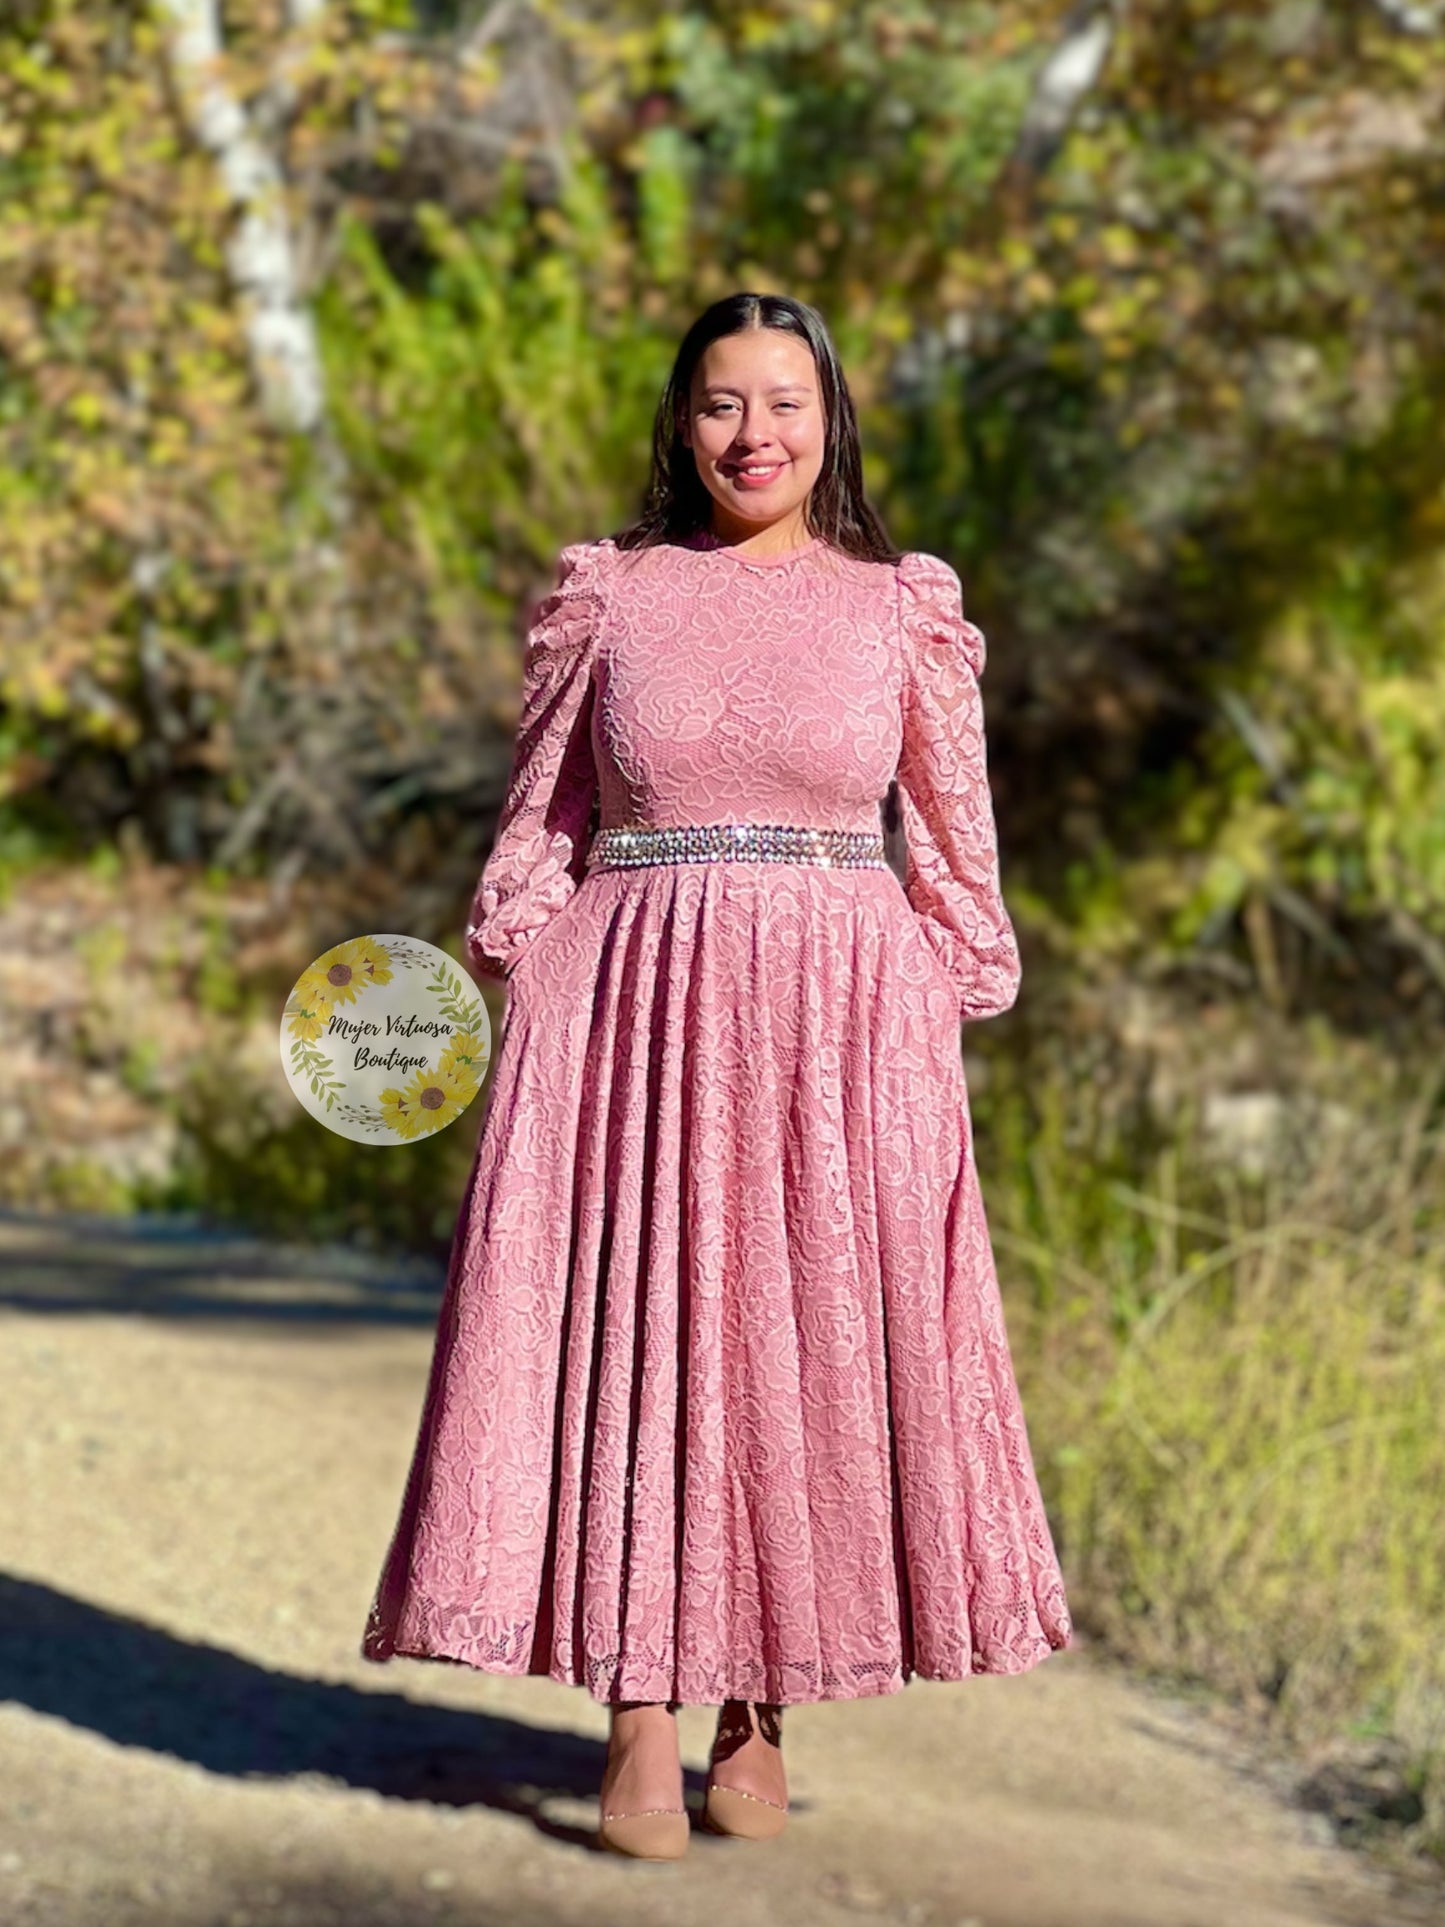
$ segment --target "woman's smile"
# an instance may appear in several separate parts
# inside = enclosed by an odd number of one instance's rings
[[[725,471],[739,487],[749,490],[765,486],[774,480],[787,464],[780,460],[769,463],[754,462],[726,464]]]

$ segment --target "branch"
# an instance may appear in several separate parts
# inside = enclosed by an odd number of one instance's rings
[[[1371,0],[1372,7],[1394,31],[1416,37],[1427,37],[1440,32],[1445,25],[1445,7],[1440,4],[1413,4],[1411,0]]]
[[[1115,25],[1111,0],[1078,0],[1064,23],[1063,36],[1040,68],[1004,178],[1011,195],[1027,199],[1064,142],[1085,99],[1099,82],[1115,37]]]

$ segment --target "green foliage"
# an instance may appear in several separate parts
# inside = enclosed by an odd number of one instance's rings
[[[992,745],[1020,920],[1070,971],[1235,950],[1269,995],[1271,932],[1288,923],[1326,970],[1348,967],[1353,921],[1405,953],[1391,983],[1440,988],[1440,607],[1442,302],[1427,264],[1445,249],[1439,101],[1423,45],[1325,9],[1143,6],[1118,23],[1107,64],[1046,167],[1018,144],[1058,10],[781,3],[738,11],[622,6],[605,19],[542,8],[569,63],[573,124],[543,141],[513,140],[479,189],[410,184],[407,129],[486,114],[506,76],[498,53],[449,72],[442,12],[408,41],[397,5],[327,9],[300,35],[263,7],[228,12],[227,84],[249,101],[284,67],[293,103],[277,152],[298,184],[298,233],[326,243],[314,296],[346,482],[344,539],[328,536],[324,452],[267,431],[258,414],[221,244],[228,218],[216,168],[175,122],[161,25],[139,5],[106,30],[73,0],[35,0],[3,42],[5,250],[15,290],[0,302],[0,642],[0,843],[19,863],[131,813],[168,854],[213,851],[271,777],[247,665],[312,702],[342,632],[380,708],[424,730],[477,678],[564,541],[627,519],[644,481],[653,406],[679,330],[703,302],[736,285],[783,286],[818,303],[838,333],[863,422],[870,486],[900,541],[956,559],[994,651]],[[1002,698],[1028,685],[1026,721]]]
[[[1220,540],[1221,560],[1233,549],[1240,563],[1232,619],[1238,646],[1210,665],[1199,689],[1210,720],[1195,733],[1191,756],[1153,784],[1139,785],[1117,816],[1119,839],[1077,864],[1065,881],[1081,952],[1088,954],[1102,902],[1114,904],[1114,954],[1136,962],[1161,940],[1186,953],[1235,928],[1252,902],[1302,932],[1315,958],[1357,970],[1348,933],[1373,926],[1392,932],[1405,952],[1400,978],[1445,987],[1445,778],[1445,581],[1436,531],[1445,509],[1445,487],[1420,474],[1414,524],[1400,521],[1399,478],[1407,463],[1428,470],[1437,454],[1396,433],[1376,470],[1326,469],[1303,486],[1278,479],[1267,501],[1241,508],[1234,535]]]
[[[569,540],[621,522],[631,509],[622,488],[640,489],[656,393],[666,372],[665,343],[633,317],[598,310],[610,234],[601,216],[596,171],[580,164],[543,234],[527,214],[521,178],[509,169],[488,223],[461,226],[435,205],[416,211],[431,263],[423,287],[413,292],[396,281],[371,234],[355,219],[343,223],[339,261],[320,304],[338,428],[357,477],[365,477],[377,519],[426,585],[429,615],[442,631],[462,631],[479,601],[499,622],[515,602],[519,582],[550,573],[561,530]]]

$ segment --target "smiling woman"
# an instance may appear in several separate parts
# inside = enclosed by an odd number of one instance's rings
[[[827,436],[813,355],[805,339],[766,328],[721,337],[707,344],[694,369],[686,419],[680,424],[683,443],[693,454],[698,474],[713,497],[713,527],[722,539],[759,554],[787,550],[807,538],[805,508],[823,467]]]
[[[986,649],[945,559],[893,549],[862,491],[854,412],[821,317],[789,299],[742,294],[705,313],[685,338],[659,409],[651,497],[632,529],[568,547],[526,643],[522,716],[508,792],[465,935],[474,968],[508,982],[507,1023],[452,1265],[411,1476],[365,1637],[366,1656],[419,1655],[579,1684],[613,1709],[600,1838],[623,1852],[676,1858],[689,1837],[673,1714],[683,1702],[722,1705],[705,1801],[709,1825],[755,1836],[778,1831],[788,1808],[779,1737],[784,1704],[895,1693],[909,1681],[1024,1672],[1070,1640],[1069,1614],[1015,1384],[973,1152],[958,1024],[1008,1010],[1020,984],[1019,956],[1000,888],[979,687]],[[902,883],[885,858],[880,807],[895,785],[908,847]]]

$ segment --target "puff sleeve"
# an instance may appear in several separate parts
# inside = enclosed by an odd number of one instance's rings
[[[909,551],[898,564],[899,616],[903,650],[902,743],[898,772],[898,796],[906,843],[905,891],[926,938],[957,990],[962,1019],[977,1019],[1003,1013],[1016,1001],[1021,973],[1016,935],[1001,895],[996,828],[987,771],[983,708],[979,681],[987,654],[984,634],[964,616],[961,581],[953,568],[935,555]]]
[[[536,608],[523,650],[521,710],[514,754],[493,843],[475,891],[465,930],[466,953],[476,974],[505,980],[525,950],[570,898],[582,880],[587,838],[598,781],[591,745],[594,659],[605,607],[612,538],[562,548],[553,589]]]

